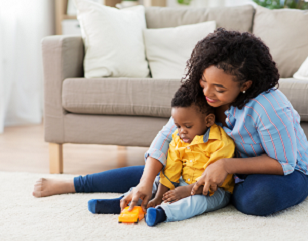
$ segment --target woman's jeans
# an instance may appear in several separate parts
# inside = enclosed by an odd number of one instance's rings
[[[242,213],[261,216],[265,216],[287,208],[300,203],[308,196],[308,176],[299,171],[295,171],[291,174],[286,176],[256,174],[247,176],[244,182],[236,184],[231,200],[233,205]],[[83,176],[75,177],[74,182],[75,189],[77,193],[108,192],[122,193],[126,192],[132,187],[138,185],[143,172],[144,166],[131,166]]]

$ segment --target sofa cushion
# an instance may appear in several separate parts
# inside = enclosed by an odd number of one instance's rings
[[[143,30],[144,41],[145,43],[147,60],[148,60],[151,71],[152,77],[156,79],[159,78],[176,78],[180,79],[184,76],[187,60],[189,59],[196,44],[210,33],[213,33],[216,28],[215,20],[196,24],[186,25],[171,28],[149,29]]]
[[[171,100],[181,84],[180,79],[163,79],[141,78],[98,78],[89,80],[85,78],[72,78],[63,80],[62,103],[63,108],[69,112],[75,113],[86,114],[124,115],[150,116],[157,117],[170,117],[171,113]]]
[[[271,10],[257,6],[254,21],[253,32],[256,36],[261,38],[269,48],[273,58],[277,65],[281,78],[285,78],[292,77],[295,72],[297,71],[308,55],[308,11],[289,9]]]
[[[176,27],[182,25],[193,24],[208,21],[216,21],[217,28],[220,27],[226,28],[228,30],[247,31],[251,32],[252,30],[253,16],[255,11],[253,5],[244,5],[242,6],[230,7],[208,8],[175,8],[153,7],[146,8],[145,14],[146,18],[147,28],[161,28]]]
[[[176,79],[156,79],[146,78],[142,79],[132,78],[102,78],[89,80],[84,78],[72,78],[63,80],[62,103],[63,108],[69,112],[83,114],[127,115],[163,117],[170,117],[171,107],[171,100],[181,84],[180,80]],[[279,79],[279,88],[286,96],[300,115],[302,121],[308,121],[308,82],[303,80],[298,80],[293,78]]]
[[[146,60],[144,43],[143,39],[142,30],[146,28],[145,15],[145,11],[143,6],[137,6],[120,10],[115,8],[105,6],[94,2],[81,0],[76,0],[77,13],[77,17],[81,27],[81,31],[85,46],[84,71],[85,77],[89,78],[110,77],[147,77],[149,74],[148,64]]]
[[[286,78],[284,79],[280,79],[279,82],[279,89],[289,100],[295,109],[299,114],[301,118],[301,121],[308,121],[308,94],[307,96],[308,90],[308,82],[304,80],[300,80],[292,78]]]
[[[296,79],[299,79],[308,81],[308,56],[306,59],[300,67],[299,70],[292,76]]]

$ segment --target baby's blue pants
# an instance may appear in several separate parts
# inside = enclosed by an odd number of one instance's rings
[[[187,219],[203,213],[212,211],[220,209],[224,207],[228,204],[230,200],[231,194],[227,192],[222,188],[218,188],[218,190],[211,196],[198,195],[190,196],[173,203],[163,203],[157,207],[161,207],[164,210],[167,217],[166,222],[179,221]],[[159,183],[159,176],[157,176],[153,184],[152,195],[153,199],[156,193]],[[181,177],[180,179],[179,186],[184,186],[188,185]],[[129,192],[131,192],[132,188],[124,194],[125,197]],[[137,205],[141,205],[142,201],[141,198]]]
[[[176,202],[170,204],[166,203],[159,205],[164,210],[167,217],[166,222],[179,221],[187,219],[203,213],[212,211],[220,209],[224,207],[229,203],[231,194],[227,192],[222,188],[218,188],[218,189],[212,196],[196,195],[187,197]],[[182,178],[180,181],[180,186],[188,185]]]

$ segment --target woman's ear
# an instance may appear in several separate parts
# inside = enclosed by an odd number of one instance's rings
[[[240,90],[241,92],[246,91],[250,88],[253,82],[251,80],[247,80],[249,81],[244,82],[241,87]]]
[[[215,115],[212,113],[208,114],[205,118],[205,122],[207,127],[211,127],[215,122]]]

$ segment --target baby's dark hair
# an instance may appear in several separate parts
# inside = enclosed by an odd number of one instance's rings
[[[197,98],[192,98],[192,97],[189,93],[190,90],[185,86],[183,84],[176,93],[174,97],[171,102],[171,106],[172,108],[177,107],[189,107],[195,104],[198,109],[202,114],[206,115],[212,113],[214,113],[214,108],[209,105],[208,104],[204,96],[201,96]]]
[[[186,74],[182,80],[189,90],[189,94],[192,98],[197,99],[204,94],[199,83],[205,69],[213,65],[222,70],[226,73],[235,76],[234,81],[238,82],[241,86],[245,81],[251,80],[252,84],[245,94],[240,93],[239,95],[231,105],[240,109],[243,108],[246,103],[260,94],[278,85],[279,75],[278,71],[267,46],[263,43],[261,39],[248,32],[228,31],[222,28],[218,28],[215,32],[210,34],[206,37],[197,43],[191,55],[191,58],[187,61]]]

